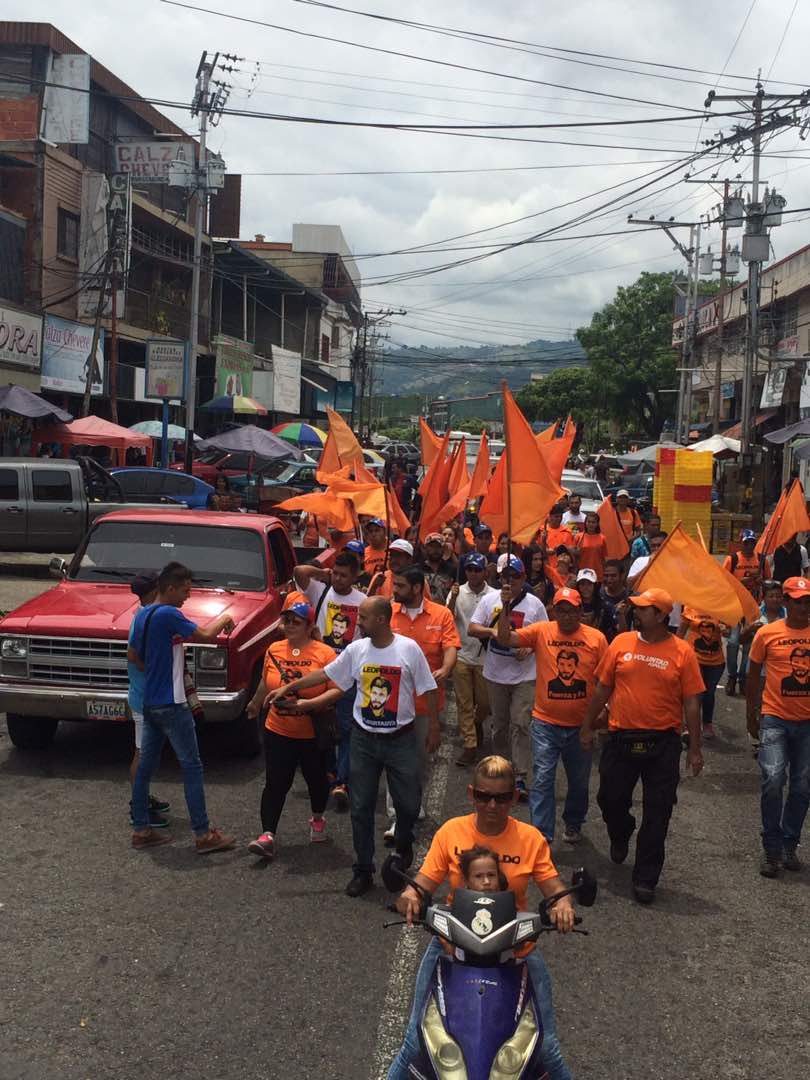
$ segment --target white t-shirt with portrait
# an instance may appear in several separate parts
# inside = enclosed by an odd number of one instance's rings
[[[384,648],[376,648],[368,638],[361,638],[348,645],[324,670],[329,679],[344,692],[357,685],[352,718],[365,731],[390,732],[413,723],[415,715],[415,697],[436,689],[437,685],[422,650],[416,642],[401,635],[394,634],[392,643]]]
[[[500,684],[513,685],[523,682],[536,680],[536,660],[533,652],[524,660],[517,660],[514,649],[501,647],[495,640],[488,640],[482,674],[487,679]],[[511,609],[510,622],[513,630],[539,622],[549,621],[545,605],[531,593],[527,593],[518,604]],[[501,593],[498,589],[480,599],[469,622],[488,627],[494,627],[502,607]]]
[[[359,636],[358,619],[359,606],[366,598],[366,594],[356,588],[344,595],[338,594],[332,586],[327,587],[323,582],[312,579],[303,593],[309,602],[316,609],[320,603],[317,620],[317,626],[324,642],[338,652],[343,651],[349,643]],[[326,595],[320,600],[326,590]]]

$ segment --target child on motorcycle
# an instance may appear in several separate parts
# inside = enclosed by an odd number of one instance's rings
[[[460,856],[460,866],[464,881],[464,887],[477,892],[487,892],[508,891],[509,885],[505,875],[500,868],[498,857],[492,850],[481,845],[477,846],[462,852]]]

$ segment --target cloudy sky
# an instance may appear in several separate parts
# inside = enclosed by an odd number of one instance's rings
[[[243,177],[242,236],[289,240],[293,221],[341,224],[364,277],[363,300],[372,309],[387,305],[408,310],[391,327],[392,341],[433,346],[566,338],[643,269],[663,270],[684,265],[664,234],[634,232],[626,223],[628,213],[690,221],[718,203],[710,185],[683,183],[689,159],[707,138],[729,132],[735,118],[659,122],[702,107],[708,90],[750,92],[760,67],[770,93],[798,93],[810,34],[810,4],[796,0],[745,0],[736,7],[720,0],[576,0],[554,5],[539,0],[396,2],[392,0],[338,0],[365,12],[437,24],[456,33],[444,34],[328,9],[308,0],[198,0],[211,14],[150,0],[114,5],[98,0],[6,0],[5,18],[50,21],[144,96],[189,101],[200,53],[205,49],[244,56],[233,76],[232,107],[257,112],[392,124],[601,124],[606,121],[646,120],[643,124],[484,131],[484,137],[322,126],[225,115],[210,142]],[[810,241],[810,144],[792,127],[769,142],[761,175],[785,193],[789,209],[807,208],[771,234],[777,259]],[[691,165],[692,177],[750,177],[750,155],[734,161],[729,156],[700,159]],[[498,253],[498,247],[551,230],[554,237]],[[173,120],[194,133],[193,120],[178,110],[165,110]],[[273,28],[219,16],[223,13],[278,25]],[[715,225],[703,238],[718,248],[719,230]],[[731,103],[716,103],[715,114],[739,108]],[[425,245],[446,250],[401,253]]]

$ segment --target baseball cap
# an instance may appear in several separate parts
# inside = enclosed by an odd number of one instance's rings
[[[385,529],[385,522],[381,519],[375,517],[366,522],[366,527],[372,526],[381,528]]]
[[[289,611],[308,622],[314,622],[315,614],[314,608],[308,602],[304,594],[299,591],[292,591],[285,599],[282,609],[282,613]]]
[[[355,553],[356,554],[363,555],[365,551],[365,544],[359,540],[355,539],[350,541],[345,545],[344,550]]]
[[[566,587],[563,587],[556,590],[553,597],[553,605],[564,602],[576,606],[582,606],[582,600],[578,590]]]
[[[757,534],[754,530],[750,529],[742,529],[740,533],[740,542],[753,541],[757,541]]]
[[[667,614],[671,612],[674,605],[672,598],[666,591],[658,588],[650,588],[635,596],[629,597],[629,601],[634,605],[640,607],[645,607],[652,606]]]
[[[598,580],[596,572],[592,569],[588,568],[583,568],[578,572],[576,581],[587,580],[595,584],[596,584]]]
[[[810,597],[810,581],[802,577],[790,577],[783,582],[782,589],[784,594],[794,599],[800,599],[804,597]]]
[[[402,551],[412,558],[414,553],[413,545],[409,541],[402,539],[395,539],[389,546],[389,551]]]
[[[525,574],[525,568],[522,560],[515,555],[510,555],[504,553],[497,559],[497,573],[503,573],[507,568],[514,573],[521,574]]]
[[[132,580],[130,586],[132,592],[139,598],[141,598],[156,589],[158,585],[158,573],[153,571],[148,571],[137,574]]]
[[[616,497],[623,496],[630,497],[629,491],[626,489],[619,489],[616,493]]]
[[[432,532],[426,536],[424,543],[426,544],[434,542],[443,543],[443,538],[441,534],[437,532]]]
[[[487,561],[484,555],[479,553],[475,553],[466,556],[463,564],[465,569],[472,567],[473,569],[480,570],[486,569]]]
[[[480,523],[475,529],[474,536],[479,536],[485,534],[492,534],[493,530],[490,526],[484,523]]]

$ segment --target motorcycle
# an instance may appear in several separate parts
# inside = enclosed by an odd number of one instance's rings
[[[517,911],[514,892],[481,892],[460,888],[455,891],[451,905],[435,903],[431,894],[403,871],[396,855],[383,866],[383,879],[390,892],[400,891],[405,882],[417,890],[423,902],[417,923],[452,948],[438,959],[419,1024],[420,1056],[409,1068],[415,1080],[539,1080],[547,1077],[540,1064],[543,1036],[540,1003],[529,976],[528,965],[515,956],[515,949],[555,930],[547,913],[563,897],[574,894],[582,907],[593,906],[597,891],[597,880],[585,869],[574,870],[571,886],[540,902],[538,913]],[[405,919],[384,923],[385,927],[406,925]]]

